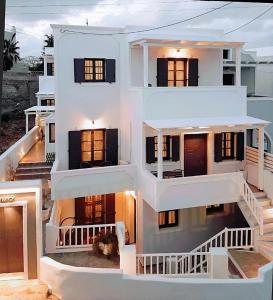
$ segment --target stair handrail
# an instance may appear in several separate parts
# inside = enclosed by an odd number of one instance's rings
[[[244,177],[241,175],[240,193],[243,199],[246,203],[256,220],[259,226],[260,234],[261,235],[263,235],[263,228],[264,222],[263,213],[263,209],[259,202],[246,181]]]

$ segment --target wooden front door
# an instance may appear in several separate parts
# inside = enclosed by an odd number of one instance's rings
[[[22,272],[24,271],[23,252],[23,208],[20,206],[12,207],[0,207],[0,273],[9,273]]]
[[[189,134],[184,136],[184,172],[185,176],[190,176],[203,175],[207,174],[207,134]]]
[[[87,225],[102,224],[106,224],[115,223],[115,194],[109,194],[105,195],[96,195],[83,197],[75,199],[75,209],[76,223],[79,225]]]

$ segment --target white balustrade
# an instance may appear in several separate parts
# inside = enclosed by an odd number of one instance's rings
[[[194,275],[198,274],[201,275],[205,275],[209,273],[209,259],[210,253],[206,252],[200,253],[185,253],[147,254],[137,254],[137,274],[152,275],[177,275],[175,276],[184,275]]]
[[[116,224],[102,224],[98,225],[92,225],[70,226],[55,226],[58,232],[58,235],[56,245],[56,249],[82,248],[91,247],[94,242],[97,234],[101,232],[105,232],[109,231],[111,232],[115,231]]]

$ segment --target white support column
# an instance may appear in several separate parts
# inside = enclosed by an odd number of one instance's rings
[[[27,112],[26,117],[26,133],[28,133],[29,129],[28,131],[29,124],[29,119],[28,118],[29,116]]]
[[[144,87],[148,87],[148,66],[149,62],[148,55],[148,46],[147,44],[143,44],[143,69],[144,75],[143,73],[144,83]]]
[[[182,172],[182,176],[184,176],[184,132],[181,132],[180,135],[180,164]]]
[[[163,147],[163,140],[162,131],[160,128],[158,131],[157,140],[158,144],[157,142],[157,175],[158,179],[162,179],[163,177],[163,157],[162,153]]]
[[[264,127],[260,127],[259,129],[258,127],[258,188],[259,190],[263,190],[264,182]]]
[[[242,48],[238,47],[236,49],[236,75],[235,73],[236,77],[236,86],[241,86],[241,49]]]
[[[44,56],[44,76],[47,76],[47,58],[48,57]]]

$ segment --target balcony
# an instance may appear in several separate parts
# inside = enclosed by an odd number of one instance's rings
[[[239,201],[241,196],[239,185],[242,174],[239,172],[188,177],[161,179],[157,178],[148,171],[142,171],[141,180],[141,186],[143,194],[143,198],[156,212],[176,209],[180,209],[210,205],[222,203],[230,203]]]
[[[136,179],[136,166],[132,164],[103,167],[86,168],[84,169],[66,170],[62,171],[58,169],[58,161],[55,161],[51,173],[52,196],[52,200],[68,198],[82,197],[88,195],[92,195],[112,193],[123,191],[135,190],[136,186],[135,177]]]

